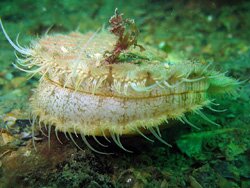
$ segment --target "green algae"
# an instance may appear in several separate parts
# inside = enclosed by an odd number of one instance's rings
[[[247,151],[249,147],[249,142],[250,138],[249,133],[250,130],[246,130],[243,128],[224,128],[226,129],[221,129],[209,131],[206,131],[198,133],[192,133],[187,135],[183,135],[182,137],[177,140],[177,144],[181,151],[186,154],[190,157],[195,158],[198,160],[206,160],[210,159],[219,155],[220,157],[224,157],[228,160],[232,160],[239,155]],[[216,151],[214,156],[213,151]]]

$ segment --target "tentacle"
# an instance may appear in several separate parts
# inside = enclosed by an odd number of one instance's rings
[[[104,130],[102,130],[102,134],[106,141],[107,140],[110,144],[111,142],[107,137],[104,132]]]
[[[96,87],[99,88],[103,82],[107,79],[108,76],[106,75],[107,76],[102,76],[99,80]]]
[[[103,147],[108,147],[108,145],[103,144],[95,137],[97,136],[92,135],[94,136],[92,136],[97,143]]]
[[[211,120],[206,116],[205,117],[205,113],[204,115],[200,110],[197,110],[193,111],[205,120],[212,124],[217,126],[220,127],[221,127],[221,125],[216,123]]]
[[[18,41],[20,33],[18,33],[16,39],[16,45],[22,50],[26,50],[26,48],[22,47],[19,43]]]
[[[45,76],[50,69],[49,65],[47,68],[40,78],[39,81],[42,81]],[[31,77],[30,76],[30,78],[31,78]]]
[[[18,56],[15,50],[14,53],[14,54],[17,60],[17,63],[22,66],[31,66],[36,64],[33,62],[31,62],[32,58],[30,57],[31,58],[27,58],[23,59]],[[27,62],[30,62],[28,65]]]
[[[68,136],[67,135],[66,126],[63,132],[67,140],[70,140]]]
[[[211,62],[207,64],[204,68],[201,73],[201,75],[205,73],[207,71],[208,67],[209,67],[213,64]]]
[[[48,130],[48,146],[50,151],[51,144],[50,146],[51,142],[51,127],[53,126],[49,125]]]
[[[29,73],[30,74],[32,74],[26,79],[28,80],[35,76],[38,72],[34,72],[35,73],[31,73],[33,74]],[[44,76],[47,72],[49,69],[49,67],[48,67],[45,74],[42,75],[42,77],[40,77],[39,81],[41,81],[42,80]],[[39,71],[40,72],[44,69],[42,69]],[[45,66],[44,67],[45,69]]]
[[[81,52],[78,57],[77,60],[76,62],[75,60],[75,65],[74,65],[72,73],[74,73],[71,75],[75,76],[76,75],[76,71],[81,61],[81,59],[85,50],[88,45],[97,35],[100,30],[100,28],[94,33],[93,34],[86,42],[81,48]]]
[[[35,145],[35,125],[36,117],[33,117],[31,127],[32,125],[32,143],[35,150],[36,152],[37,150],[37,149]],[[0,21],[1,23],[1,19]]]
[[[137,87],[139,86],[135,83],[133,81],[130,85],[132,89],[133,89],[138,92],[147,92],[152,90],[153,89],[157,86],[159,86],[157,84],[149,85],[151,86],[141,87]]]
[[[93,80],[91,85],[92,87],[92,94],[95,94],[97,87],[97,85],[99,81],[97,78]]]
[[[127,149],[123,147],[122,143],[120,141],[119,135],[115,135],[114,133],[110,133],[111,137],[118,147],[119,147],[125,151],[132,153],[134,153],[132,151],[128,150]]]
[[[78,90],[83,81],[83,80],[87,78],[87,75],[83,75],[85,76],[81,75],[79,81],[78,79],[75,83],[75,92]]]
[[[29,73],[35,73],[35,74],[39,72],[43,69],[44,69],[44,67],[40,67],[34,70],[30,70],[24,69],[18,66],[14,63],[12,63],[14,67],[22,71]]]
[[[119,93],[121,93],[121,84],[123,84],[119,81],[115,79],[114,78],[113,85],[115,90]]]
[[[59,129],[55,128],[55,133],[56,137],[59,142],[59,143],[63,144],[63,143],[60,139],[58,135],[58,130]]]
[[[210,79],[224,76],[228,71],[224,71],[226,72],[215,74],[217,75],[208,76],[209,79],[210,77]]]
[[[216,112],[224,112],[228,110],[226,109],[221,110],[215,109],[214,109],[210,106],[205,106],[210,110]]]
[[[148,127],[149,130],[155,137],[156,138],[161,142],[169,147],[172,147],[172,145],[168,143],[159,136],[151,126],[149,129]]]
[[[153,142],[155,141],[149,138],[144,134],[137,128],[134,130],[147,140],[151,142]]]
[[[161,133],[159,127],[157,127],[159,126],[155,127],[158,135],[160,136],[158,137],[161,137]]]
[[[44,127],[47,132],[48,130],[47,125],[48,124],[44,123]]]
[[[47,137],[48,137],[48,135],[44,133],[43,129],[42,131],[41,121],[40,118],[38,123],[39,125],[39,129],[42,134]]]
[[[192,127],[198,130],[200,130],[200,128],[195,125],[188,120],[184,114],[180,119],[184,120],[182,121],[181,122],[185,121],[183,122],[186,123]]]
[[[29,59],[28,57],[27,60],[18,60],[14,63],[17,65],[17,64],[21,66],[22,67],[27,67],[29,68],[23,70],[31,70],[32,67],[37,66],[37,64],[36,66],[34,62],[30,63],[26,63],[29,61],[31,61],[30,57]]]
[[[181,123],[185,124],[185,122],[181,117],[177,117],[177,118]]]
[[[67,78],[64,83],[63,86],[64,90],[66,87],[66,86],[72,77],[73,76],[73,72],[71,72],[67,77]]]
[[[174,88],[178,86],[184,82],[184,80],[182,80],[179,82],[175,84],[171,84],[173,85],[169,84],[166,80],[162,82],[164,83],[163,84],[169,88]]]
[[[190,83],[199,81],[204,79],[206,77],[199,77],[201,78],[192,79],[182,78],[183,81],[186,82]]]
[[[76,142],[73,137],[71,133],[69,131],[68,133],[70,138],[77,148],[83,151],[84,151]]]
[[[31,50],[29,49],[23,49],[21,48],[12,41],[6,31],[2,23],[1,18],[0,20],[0,26],[5,36],[5,37],[14,49],[20,53],[24,55],[31,56]]]
[[[241,85],[247,83],[249,80],[250,82],[250,78],[243,80],[236,79],[238,80],[236,80],[237,82],[233,84],[237,85]]]
[[[54,25],[52,25],[45,31],[44,35],[47,36],[51,29]]]
[[[159,81],[155,81],[158,86],[163,89],[165,89],[165,88]]]
[[[76,125],[74,125],[74,133],[77,138],[78,138],[78,135],[76,129]]]
[[[88,148],[97,153],[107,155],[112,154],[114,153],[111,153],[101,152],[92,147],[87,140],[84,134],[80,134],[82,138],[82,139],[87,146]]]
[[[212,102],[216,100],[214,99],[213,99],[209,101],[209,103],[215,106],[219,106],[220,104]]]
[[[128,89],[129,83],[125,83],[123,87],[123,93],[126,95],[128,95]]]
[[[120,140],[120,136],[118,134],[117,136],[117,140],[120,145],[121,147],[122,145],[122,144]],[[126,151],[132,153],[133,153],[133,151],[127,150],[127,149],[123,147],[125,150]]]

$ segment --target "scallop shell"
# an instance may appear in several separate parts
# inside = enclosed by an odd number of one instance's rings
[[[168,58],[166,54],[152,47],[144,45],[146,50],[141,52],[135,47],[124,53],[125,57],[112,64],[105,63],[105,51],[112,51],[116,38],[106,32],[81,34],[76,31],[66,35],[59,34],[43,37],[32,45],[31,49],[26,49],[12,42],[4,30],[7,38],[14,48],[26,57],[25,59],[18,59],[16,67],[27,72],[41,75],[40,82],[31,99],[32,114],[34,118],[38,117],[40,122],[55,127],[56,132],[61,131],[69,133],[81,134],[84,140],[86,135],[97,136],[111,136],[120,147],[119,135],[140,134],[147,138],[143,133],[144,129],[148,130],[164,143],[157,132],[158,126],[169,119],[177,119],[195,127],[184,115],[188,112],[195,112],[205,119],[209,120],[200,110],[203,106],[211,106],[212,96],[233,91],[238,84],[237,81],[213,70],[209,69],[209,65],[191,61],[175,62]]]

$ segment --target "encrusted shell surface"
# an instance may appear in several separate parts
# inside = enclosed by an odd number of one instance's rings
[[[113,64],[106,64],[104,54],[108,51],[112,51],[116,38],[106,32],[81,34],[75,32],[67,35],[61,35],[45,36],[35,43],[32,49],[27,66],[32,67],[37,67],[32,72],[41,74],[41,80],[39,85],[31,99],[32,113],[34,117],[39,117],[39,121],[55,126],[56,130],[79,133],[86,135],[119,135],[139,133],[143,128],[153,131],[153,128],[158,126],[163,122],[171,118],[174,118],[186,121],[184,113],[193,111],[200,112],[201,107],[209,105],[211,99],[209,95],[213,94],[229,92],[237,85],[236,81],[208,68],[207,64],[202,64],[188,61],[182,62],[173,62],[168,58],[166,54],[146,45],[144,53],[135,47],[123,54],[126,54],[125,63],[122,59]]]

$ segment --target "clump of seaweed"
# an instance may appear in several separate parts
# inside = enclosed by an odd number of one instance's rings
[[[109,51],[105,52],[104,56],[106,57],[105,60],[108,64],[113,64],[118,62],[116,61],[121,53],[122,52],[128,49],[132,46],[141,48],[140,49],[140,51],[144,51],[145,50],[143,46],[138,44],[137,45],[137,40],[139,33],[139,31],[133,19],[123,19],[123,14],[119,14],[117,7],[115,10],[115,14],[111,17],[109,21],[110,27],[109,31],[113,34],[118,37],[118,38],[115,45],[114,44],[114,48],[110,53]]]

